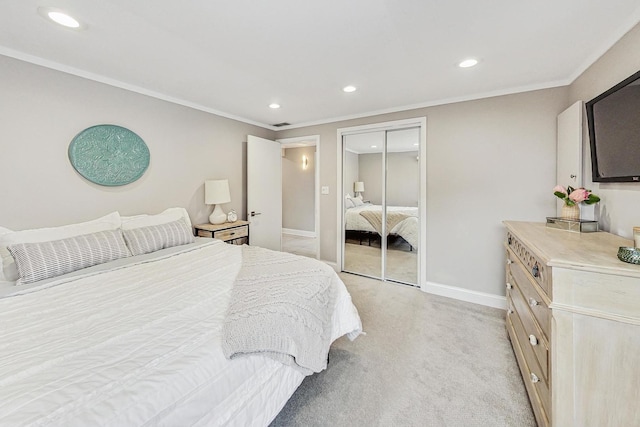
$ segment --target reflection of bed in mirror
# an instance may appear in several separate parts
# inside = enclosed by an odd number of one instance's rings
[[[400,236],[414,249],[418,249],[419,236],[418,207],[387,206],[387,234]],[[382,234],[382,206],[366,203],[359,206],[347,207],[345,214],[345,229],[347,232],[352,231]]]

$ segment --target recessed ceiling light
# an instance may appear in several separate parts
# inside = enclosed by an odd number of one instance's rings
[[[269,105],[269,108],[274,109],[279,109],[281,106],[280,105],[276,103],[273,103]]]
[[[349,86],[345,86],[343,89],[343,91],[348,93],[356,91],[358,89],[354,86],[350,85]]]
[[[79,22],[72,17],[66,14],[59,12],[49,12],[48,15],[50,19],[57,23],[66,27],[73,28],[77,28],[80,26]]]
[[[79,21],[68,14],[58,9],[46,7],[42,7],[38,9],[40,15],[60,25],[64,26],[68,28],[79,29],[83,27]]]
[[[377,148],[377,145],[371,145],[371,148]]]
[[[471,58],[469,59],[464,60],[457,65],[462,68],[467,68],[472,67],[478,64],[478,60]]]
[[[415,143],[412,145],[417,146],[419,145],[419,143]]]

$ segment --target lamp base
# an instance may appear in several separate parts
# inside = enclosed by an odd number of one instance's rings
[[[212,213],[209,218],[209,222],[212,224],[221,224],[225,223],[227,219],[227,215],[224,212],[221,206],[221,204],[216,204],[214,209]]]

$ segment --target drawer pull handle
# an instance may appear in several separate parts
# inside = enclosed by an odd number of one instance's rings
[[[511,309],[508,309],[507,314],[510,315],[514,313],[515,312]]]
[[[529,298],[529,304],[531,307],[535,307],[535,306],[539,305],[539,302],[533,298]]]
[[[536,346],[538,344],[538,340],[536,336],[532,334],[530,335],[529,336],[529,341],[532,346]]]
[[[236,234],[235,232],[230,232],[231,237],[232,236]]]
[[[507,240],[509,246],[510,244],[511,246],[512,241],[512,238],[509,236]]]
[[[512,289],[513,287],[511,283],[507,282],[506,287],[508,289]]]
[[[532,275],[536,278],[538,278],[540,275],[539,271],[539,267],[537,263],[532,267]]]
[[[535,383],[539,382],[539,378],[532,372],[530,375],[531,382],[535,384]]]

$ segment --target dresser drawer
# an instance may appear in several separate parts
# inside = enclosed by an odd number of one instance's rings
[[[219,239],[223,240],[227,240],[239,238],[248,236],[248,228],[249,227],[245,226],[238,227],[219,231],[213,232],[213,237]]]
[[[551,399],[548,382],[542,374],[541,369],[537,363],[536,359],[517,311],[517,305],[508,297],[507,302],[510,308],[507,315],[507,328],[516,355],[523,379],[539,425],[549,426],[549,415],[551,411],[550,403]]]
[[[546,295],[540,295],[532,281],[533,278],[525,271],[524,267],[511,251],[507,250],[508,265],[507,269],[515,281],[530,309],[539,327],[549,340],[550,334],[550,321],[551,313],[548,306]]]
[[[548,338],[542,332],[536,324],[525,300],[517,285],[512,288],[509,295],[522,325],[523,333],[522,337],[525,341],[521,345],[531,350],[532,355],[536,358],[529,361],[530,368],[534,363],[540,367],[540,371],[545,380],[549,380],[549,349]]]
[[[507,247],[512,250],[536,283],[538,283],[547,295],[551,295],[551,269],[535,255],[509,231],[507,231]]]

